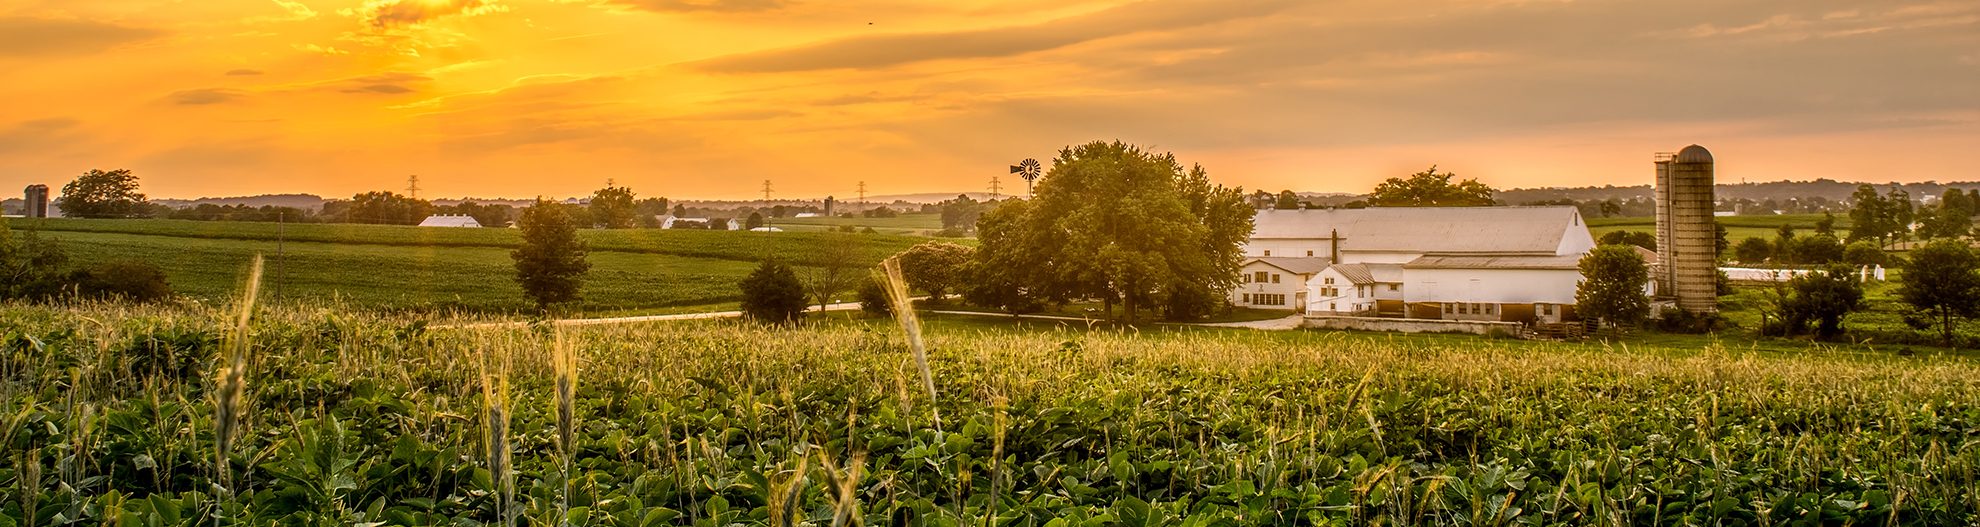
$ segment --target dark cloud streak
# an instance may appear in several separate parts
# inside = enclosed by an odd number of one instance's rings
[[[165,33],[156,29],[133,27],[88,20],[70,20],[12,16],[0,16],[0,57],[33,57],[89,54],[160,37]]]

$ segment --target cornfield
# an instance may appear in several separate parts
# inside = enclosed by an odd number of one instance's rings
[[[1963,359],[1858,355],[1816,350],[1786,356],[1715,345],[1700,349],[1651,349],[1313,332],[1027,329],[928,318],[922,332],[933,399],[899,325],[884,320],[826,320],[793,329],[719,321],[610,326],[437,328],[420,319],[315,306],[262,304],[230,308],[0,305],[0,525],[1037,525],[1274,525],[1779,524],[1946,525],[1980,524],[1980,369]],[[238,412],[214,403],[239,388]],[[238,357],[240,382],[227,380]]]

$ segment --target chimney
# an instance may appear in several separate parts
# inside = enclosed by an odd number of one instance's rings
[[[1330,264],[1340,264],[1340,247],[1341,239],[1336,228],[1331,231],[1330,238]]]

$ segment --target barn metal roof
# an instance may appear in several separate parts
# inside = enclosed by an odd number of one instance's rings
[[[1402,266],[1407,269],[1525,269],[1548,270],[1578,270],[1580,257],[1576,255],[1546,256],[1439,256],[1434,255],[1420,257]]]
[[[1338,264],[1331,267],[1355,284],[1386,283],[1403,283],[1401,265],[1393,264],[1374,264],[1358,263],[1356,264]]]
[[[463,215],[432,215],[421,222],[418,226],[425,227],[481,227],[477,220],[471,216]]]
[[[1309,275],[1317,273],[1328,267],[1330,259],[1321,257],[1256,257],[1247,259],[1243,265],[1248,265],[1254,262],[1264,263],[1298,275]]]
[[[1342,238],[1341,251],[1348,252],[1484,253],[1520,253],[1553,254],[1559,249],[1570,227],[1583,224],[1578,209],[1572,206],[1516,206],[1512,207],[1393,207],[1345,209],[1259,210],[1255,217],[1254,239],[1287,239],[1326,240],[1336,229]]]

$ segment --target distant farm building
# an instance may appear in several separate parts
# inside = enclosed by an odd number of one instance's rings
[[[465,215],[431,215],[419,224],[420,227],[445,227],[468,228],[477,228],[482,226],[476,219],[471,216]]]
[[[1577,208],[1571,206],[1497,207],[1258,210],[1255,232],[1244,248],[1243,276],[1231,299],[1238,306],[1268,309],[1288,309],[1314,316],[1376,317],[1526,323],[1556,323],[1573,319],[1576,289],[1581,279],[1577,262],[1596,245]]]
[[[764,226],[766,227],[757,227],[748,230],[754,232],[770,232],[768,233],[784,232],[782,228]]]
[[[741,223],[734,219],[719,219],[688,217],[678,217],[670,215],[657,216],[661,229],[701,229],[724,230],[741,230]]]
[[[42,184],[34,184],[26,187],[24,191],[25,201],[22,216],[29,218],[45,218],[50,217],[50,209],[49,186]]]

